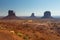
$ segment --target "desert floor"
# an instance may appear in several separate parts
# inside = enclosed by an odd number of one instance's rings
[[[0,20],[0,40],[60,40],[60,21],[54,20]]]

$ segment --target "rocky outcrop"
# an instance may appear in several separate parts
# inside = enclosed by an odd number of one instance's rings
[[[45,15],[41,18],[52,18],[51,13],[50,11],[45,11],[44,14]]]
[[[34,13],[32,13],[30,17],[35,17]]]
[[[37,18],[34,14],[33,12],[30,17],[27,18],[30,19],[36,19]]]
[[[13,10],[9,10],[8,12],[8,16],[16,16],[14,11]]]
[[[12,10],[9,10],[8,13],[8,15],[2,19],[20,19],[14,14],[16,13]]]

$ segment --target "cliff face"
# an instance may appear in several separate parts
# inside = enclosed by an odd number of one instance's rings
[[[44,14],[45,15],[41,18],[52,18],[51,13],[50,11],[45,11]]]

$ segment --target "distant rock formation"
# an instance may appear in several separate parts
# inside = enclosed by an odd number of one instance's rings
[[[33,12],[29,18],[33,19],[37,18],[36,17]]]
[[[44,14],[45,15],[41,18],[52,18],[51,13],[50,11],[45,11]]]
[[[35,17],[34,13],[32,13],[30,17]]]
[[[37,18],[34,14],[33,12],[30,17],[27,18],[30,19],[36,19]]]
[[[8,16],[16,16],[13,10],[9,10],[8,12]]]
[[[8,13],[8,15],[2,19],[20,19],[14,14],[16,13],[12,10],[9,10]]]

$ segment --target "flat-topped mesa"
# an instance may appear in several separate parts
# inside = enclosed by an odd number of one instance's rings
[[[41,18],[52,18],[51,13],[50,11],[45,11],[44,14],[45,15]]]
[[[30,17],[35,17],[34,13],[32,13]]]

